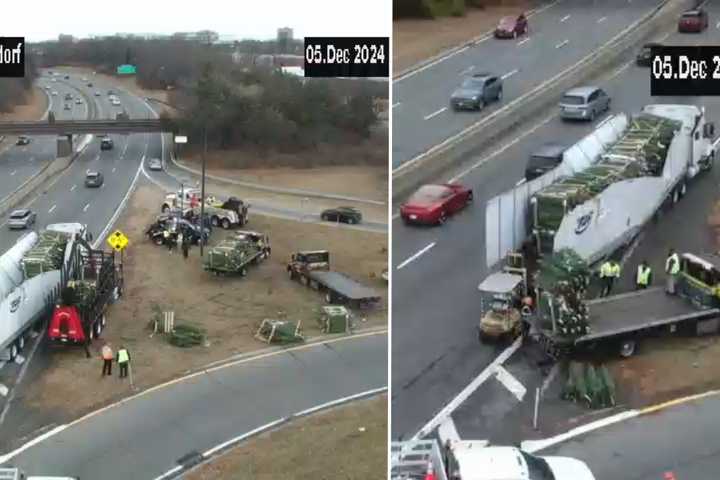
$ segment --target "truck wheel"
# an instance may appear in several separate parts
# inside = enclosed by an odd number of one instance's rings
[[[88,334],[89,339],[90,341],[94,340],[95,336],[95,324],[93,324],[90,328]]]
[[[101,318],[101,329],[105,329],[104,328],[106,325],[106,317],[104,314]]]
[[[628,358],[635,354],[636,346],[636,342],[633,340],[625,340],[620,343],[620,347],[619,352],[621,357]]]
[[[678,203],[680,198],[679,192],[677,188],[676,188],[672,191],[671,196],[671,201],[673,205]]]
[[[11,362],[14,361],[17,356],[18,352],[17,342],[14,342],[13,343],[10,347],[10,353],[9,351],[10,357],[10,359],[9,359]]]
[[[155,236],[154,242],[157,246],[161,246],[163,243],[163,238],[161,236],[157,236],[156,238]]]
[[[348,221],[349,225],[350,223],[351,225],[356,223],[355,219],[353,218],[349,218]]]
[[[439,217],[438,220],[438,224],[441,225],[445,223],[447,219],[447,216],[445,212],[441,212]]]
[[[687,191],[687,187],[686,182],[683,182],[680,187],[680,189],[679,194],[681,198],[684,197]]]
[[[242,267],[239,272],[239,273],[241,277],[245,277],[247,274],[247,269],[244,267]]]
[[[18,347],[18,351],[20,351],[20,352],[24,349],[25,345],[25,339],[24,334],[21,334],[17,341]]]
[[[325,297],[326,303],[331,304],[332,304],[334,300],[333,296],[331,292],[327,292],[325,295]]]
[[[222,219],[222,228],[227,230],[230,229],[231,225],[230,221],[226,218]]]
[[[94,327],[95,331],[95,337],[98,338],[100,337],[102,330],[102,325],[100,320],[99,320],[95,323]]]
[[[161,212],[163,213],[167,213],[170,209],[170,208],[167,204],[163,204],[162,209],[161,207]]]

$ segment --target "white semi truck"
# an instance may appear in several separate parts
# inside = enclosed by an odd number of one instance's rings
[[[81,242],[90,240],[86,226],[78,223],[48,224],[45,231],[64,235],[67,239],[59,268],[45,266],[35,266],[31,276],[25,261],[31,251],[43,250],[40,244],[43,233],[30,232],[19,239],[16,244],[0,257],[0,359],[12,361],[24,347],[27,334],[33,325],[51,312],[56,300],[75,270],[81,251]]]

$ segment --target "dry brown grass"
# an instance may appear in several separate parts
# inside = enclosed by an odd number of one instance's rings
[[[210,463],[203,466],[185,476],[189,480],[272,480],[341,479],[348,480],[381,479],[387,476],[387,395],[377,398],[361,401],[307,418],[299,420],[282,429],[265,434],[234,449]]]

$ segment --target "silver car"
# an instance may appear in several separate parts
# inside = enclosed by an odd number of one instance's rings
[[[11,229],[24,229],[29,228],[35,223],[36,219],[36,214],[29,209],[20,209],[12,212],[9,218],[8,223],[8,227]]]
[[[151,158],[148,163],[148,167],[150,170],[157,171],[161,171],[162,169],[162,162],[157,158]]]
[[[610,107],[610,98],[605,91],[598,87],[592,86],[580,87],[572,89],[565,93],[560,102],[560,115],[563,120],[568,119],[588,120],[592,121],[600,114],[608,111]]]

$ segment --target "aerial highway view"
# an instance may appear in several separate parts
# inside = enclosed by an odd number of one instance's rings
[[[384,478],[387,472],[388,398],[388,241],[389,87],[387,78],[304,77],[304,37],[388,37],[391,10],[378,0],[350,6],[355,22],[333,21],[335,2],[322,6],[330,15],[320,19],[288,1],[273,10],[257,6],[227,6],[213,1],[175,11],[132,1],[110,15],[90,20],[75,13],[98,10],[96,4],[74,0],[51,18],[20,22],[3,32],[3,52],[24,51],[19,74],[0,78],[0,478],[55,479],[187,478],[224,479]]]
[[[471,2],[395,2],[393,60],[392,257],[391,476],[433,470],[436,478],[477,478],[473,472],[488,472],[484,478],[631,479],[704,479],[717,477],[711,415],[718,387],[718,253],[717,130],[720,108],[715,96],[674,69],[683,62],[674,47],[716,46],[720,40],[720,10],[711,2],[681,1],[558,2],[484,2],[481,10]],[[673,448],[672,438],[687,438],[683,448]]]

